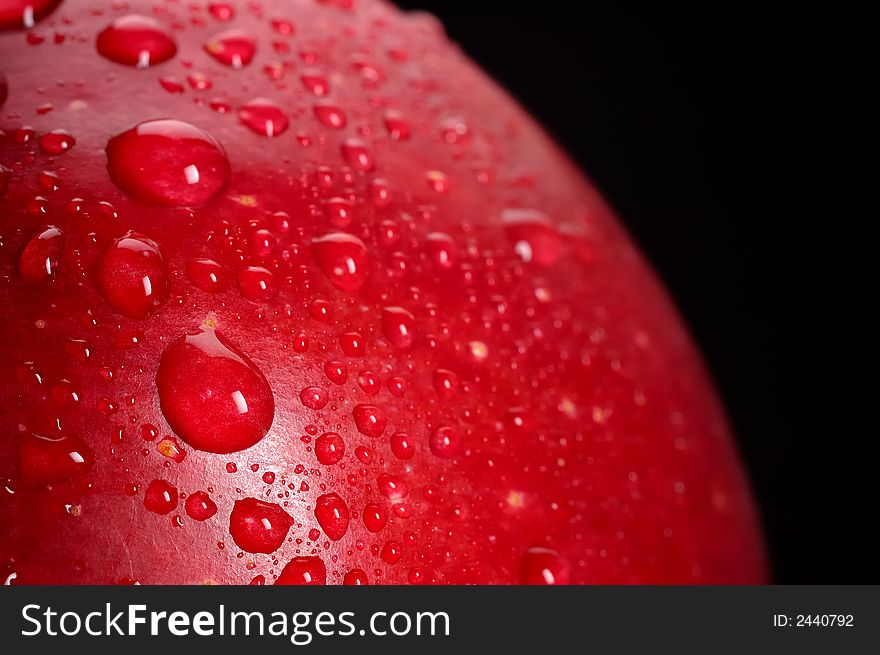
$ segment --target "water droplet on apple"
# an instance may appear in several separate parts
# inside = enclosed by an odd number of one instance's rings
[[[568,565],[555,551],[541,547],[531,547],[523,555],[520,562],[519,577],[520,584],[533,585],[562,585],[569,584],[570,576]]]
[[[19,447],[19,474],[25,483],[33,485],[42,485],[65,481],[88,471],[94,462],[94,451],[80,438],[69,436],[47,436],[32,434],[23,438]]]
[[[327,101],[316,103],[313,108],[314,114],[320,123],[326,127],[333,129],[340,129],[345,127],[347,123],[346,115],[336,104]]]
[[[382,309],[381,321],[383,332],[392,344],[400,348],[407,348],[412,345],[415,337],[415,316],[410,312],[400,307],[386,307]]]
[[[366,246],[360,239],[349,234],[343,233],[332,233],[312,240],[312,253],[319,267],[322,271],[338,289],[348,292],[355,292],[361,288],[366,281],[368,273],[368,258]]]
[[[271,100],[264,98],[254,98],[238,109],[239,121],[257,134],[271,138],[278,136],[287,130],[289,125],[289,120],[286,114]]]
[[[388,520],[388,514],[384,507],[374,503],[369,503],[364,506],[362,518],[365,526],[371,533],[377,533],[383,529],[386,525]]]
[[[146,509],[156,514],[165,515],[171,512],[178,506],[179,496],[177,488],[165,480],[157,479],[149,483],[145,492],[144,501],[144,505]]]
[[[289,530],[293,524],[293,519],[280,505],[261,501],[254,498],[247,498],[236,501],[230,516],[229,532],[237,546],[246,552],[271,554],[280,548]]]
[[[516,208],[518,209],[506,209],[501,212],[501,217],[507,236],[514,244],[514,250],[525,263],[533,262],[541,266],[548,266],[554,264],[562,255],[564,244],[560,235],[548,217],[541,212],[531,209]]]
[[[145,121],[109,140],[106,149],[109,174],[115,185],[132,197],[148,204],[164,206],[196,206],[204,204],[222,191],[230,177],[230,166],[227,156],[219,142],[206,132],[188,123],[170,119]]]
[[[168,281],[168,269],[158,245],[150,239],[134,232],[130,232],[117,240],[103,253],[97,267],[97,283],[102,295],[115,310],[131,318],[144,318],[166,300]]]
[[[189,260],[186,269],[187,277],[195,287],[205,292],[212,293],[222,290],[226,284],[226,274],[222,266],[217,262],[211,259],[200,258]]]
[[[250,63],[256,51],[256,40],[238,29],[231,29],[214,35],[206,42],[204,47],[207,52],[222,64],[236,68],[242,68]]]
[[[40,150],[47,154],[54,155],[60,155],[65,153],[76,145],[76,140],[68,131],[61,129],[56,129],[42,135],[39,139]]]
[[[136,14],[130,14],[116,19],[97,36],[97,50],[104,57],[118,63],[139,68],[146,68],[170,59],[176,54],[177,46],[169,30],[154,18]]]
[[[316,556],[303,556],[293,558],[284,568],[275,583],[277,585],[326,585],[326,568],[322,559]]]
[[[431,451],[435,456],[443,458],[450,458],[456,455],[459,449],[460,443],[460,439],[458,435],[451,427],[445,426],[441,426],[432,433],[429,439],[429,447]]]
[[[316,499],[315,516],[324,533],[333,541],[338,541],[346,534],[350,520],[349,510],[344,500],[337,493],[329,493],[320,496]]]
[[[369,404],[358,404],[353,408],[352,412],[355,424],[360,433],[372,437],[379,437],[384,431],[387,424],[387,420],[385,414],[378,406]]]
[[[314,410],[320,410],[325,406],[329,400],[329,396],[325,390],[319,387],[313,386],[309,386],[301,390],[300,395],[300,399],[303,405]]]
[[[415,452],[415,447],[413,442],[409,435],[403,432],[396,432],[390,438],[390,445],[392,452],[398,459],[405,460],[411,459]]]
[[[323,434],[316,439],[314,447],[316,457],[321,464],[328,465],[333,465],[341,461],[345,453],[345,443],[342,437],[338,433],[329,432]]]
[[[217,511],[217,505],[205,491],[196,491],[187,497],[185,504],[185,509],[188,516],[197,521],[204,521],[214,516]]]
[[[175,433],[191,446],[200,450],[216,453],[227,453],[239,451],[254,445],[266,435],[274,419],[274,397],[266,379],[250,359],[213,329],[204,328],[197,334],[183,336],[167,347],[162,356],[156,379],[162,412]]]
[[[366,144],[357,139],[346,139],[341,146],[341,151],[343,158],[348,165],[357,170],[369,172],[375,168],[375,162],[372,153]]]
[[[45,282],[54,279],[63,248],[63,233],[58,227],[48,226],[30,240],[22,252],[19,261],[19,273],[26,282],[34,284]]]

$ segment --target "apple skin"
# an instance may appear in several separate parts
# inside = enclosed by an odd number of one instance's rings
[[[29,31],[0,32],[0,61],[10,89],[0,114],[0,174],[6,177],[0,202],[0,480],[0,571],[10,583],[272,584],[275,580],[338,583],[761,583],[768,579],[758,519],[728,425],[703,364],[664,290],[597,191],[522,109],[449,43],[435,19],[367,0],[235,3],[231,18],[220,4],[131,1],[124,11],[68,0]],[[163,170],[187,163],[160,143],[121,162],[144,169],[108,170],[107,141],[155,118],[182,121],[198,128],[226,153],[230,173],[214,165],[207,199],[187,194],[191,207],[164,206],[124,184],[153,184]],[[97,53],[96,37],[126,13],[150,16],[176,41],[176,54],[144,69],[117,62]],[[228,426],[236,417],[202,403],[206,393],[242,375],[272,426],[252,447],[225,453],[195,449],[194,431],[216,423],[217,439],[235,433],[245,445],[262,424]],[[184,353],[185,338],[213,329],[238,355],[226,362],[190,360],[156,383],[164,354]],[[237,67],[221,60],[241,44],[214,36],[232,28],[256,45],[252,60]],[[142,274],[152,280],[148,304],[106,290]],[[133,263],[114,249],[124,238],[142,239],[145,259]],[[270,534],[250,535],[263,517],[277,518]],[[357,267],[356,279],[332,265],[334,257]],[[178,435],[166,419],[168,403],[176,404]],[[321,249],[328,233],[350,245]]]

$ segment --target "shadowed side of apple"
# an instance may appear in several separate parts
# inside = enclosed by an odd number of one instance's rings
[[[0,305],[5,309],[0,329],[0,572],[7,583],[174,584],[473,584],[752,583],[767,579],[757,516],[726,420],[699,357],[665,293],[597,192],[519,106],[460,53],[433,18],[370,0],[319,0],[183,3],[143,0],[117,4],[0,1]]]

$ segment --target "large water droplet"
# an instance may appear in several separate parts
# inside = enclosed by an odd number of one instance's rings
[[[367,436],[374,437],[381,436],[385,429],[387,424],[387,419],[384,412],[377,405],[365,404],[359,404],[354,407],[352,411],[355,424],[359,432]]]
[[[236,68],[240,68],[250,63],[256,51],[256,41],[251,37],[238,29],[232,29],[217,34],[210,38],[204,46],[206,51],[222,64]]]
[[[288,129],[289,120],[286,114],[271,100],[264,98],[254,98],[238,110],[239,121],[257,134],[271,138],[279,135]]]
[[[228,182],[230,174],[229,161],[221,145],[213,136],[189,123],[170,119],[144,121],[111,139],[107,145],[108,171],[113,182],[128,195],[148,204],[163,206],[201,206],[220,192]]]
[[[34,434],[25,437],[20,444],[19,453],[19,473],[25,484],[42,485],[64,481],[88,471],[94,462],[94,452],[84,441],[76,437],[66,436],[45,436]]]
[[[168,60],[176,54],[177,46],[169,31],[154,18],[136,14],[130,14],[116,19],[97,36],[97,49],[100,54],[108,59],[121,64],[143,68]]]
[[[533,262],[542,266],[549,266],[556,262],[562,254],[564,246],[561,236],[555,228],[549,218],[541,212],[531,209],[517,208],[502,210],[501,217],[507,236],[514,244],[514,249],[524,262]]]
[[[533,585],[562,585],[569,584],[570,578],[568,565],[555,551],[541,547],[531,547],[523,555],[520,562],[519,579],[520,584]]]
[[[30,29],[40,20],[49,14],[60,4],[61,0],[3,0],[0,4],[0,29],[16,29],[23,28]]]
[[[284,568],[275,583],[277,585],[326,585],[326,568],[321,558],[314,556],[294,557]]]
[[[350,520],[350,515],[348,507],[344,500],[337,493],[329,493],[317,497],[314,514],[324,532],[332,541],[339,541],[347,532]]]
[[[194,448],[215,453],[229,453],[251,447],[267,434],[274,417],[274,398],[265,377],[249,358],[214,330],[205,328],[195,335],[185,335],[167,347],[162,356],[156,379],[162,411],[175,433]]]
[[[269,554],[275,551],[282,545],[287,534],[293,523],[291,516],[278,504],[268,503],[251,497],[236,501],[230,516],[229,531],[235,543],[243,550],[250,553],[262,553]]]
[[[58,227],[48,226],[30,240],[22,252],[19,261],[19,273],[24,280],[29,283],[40,283],[50,280],[55,277],[63,246],[63,233]]]
[[[321,270],[337,288],[349,292],[355,292],[361,288],[366,281],[368,273],[368,258],[366,246],[360,239],[349,234],[343,233],[332,233],[312,240],[312,253]]]
[[[167,294],[168,270],[158,244],[144,236],[131,232],[117,240],[104,252],[97,266],[97,284],[103,296],[115,310],[131,318],[144,318],[152,311],[164,302]]]

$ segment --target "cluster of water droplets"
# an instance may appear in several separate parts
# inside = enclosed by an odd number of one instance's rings
[[[28,202],[26,212],[46,221],[27,238],[18,258],[18,273],[26,285],[52,285],[79,251],[68,246],[68,222],[86,212],[100,213],[115,233],[92,238],[103,246],[88,272],[95,289],[124,326],[115,345],[121,351],[143,344],[152,317],[185,298],[217,308],[222,320],[200,320],[162,344],[154,385],[162,415],[173,435],[145,422],[140,434],[166,465],[184,465],[188,450],[233,457],[271,437],[277,412],[286,418],[313,416],[301,441],[312,461],[300,466],[306,471],[317,466],[334,469],[314,478],[335,481],[336,492],[322,481],[310,507],[317,527],[309,531],[309,543],[317,544],[322,536],[358,550],[368,547],[385,565],[394,566],[417,541],[414,531],[402,529],[417,506],[431,506],[435,492],[426,488],[416,503],[407,481],[410,460],[431,456],[441,471],[481,447],[468,394],[487,381],[485,367],[500,356],[489,348],[491,329],[503,329],[510,302],[503,294],[525,267],[544,269],[581,252],[557,230],[557,222],[541,210],[516,203],[498,209],[490,219],[491,230],[505,234],[506,249],[484,252],[470,222],[463,218],[454,232],[434,229],[440,203],[457,192],[449,173],[480,137],[462,116],[441,115],[432,125],[414,124],[402,108],[375,109],[371,118],[335,99],[335,80],[305,48],[299,54],[298,83],[309,96],[309,111],[296,113],[279,100],[257,95],[233,104],[218,98],[206,103],[210,110],[235,118],[259,150],[262,139],[311,142],[299,126],[308,120],[324,145],[335,144],[336,166],[305,165],[297,182],[303,200],[293,209],[233,189],[233,172],[241,166],[218,137],[197,124],[175,118],[147,116],[105,139],[106,173],[128,202],[173,212],[199,226],[200,215],[212,222],[202,249],[181,262],[179,253],[166,252],[162,230],[127,231],[114,205],[70,197],[61,220],[51,223],[53,202],[39,194]],[[245,553],[271,555],[292,545],[291,532],[304,527],[293,518],[286,491],[269,500],[240,497],[224,519],[211,495],[201,489],[185,495],[160,474],[137,491],[147,511],[164,516],[177,511],[182,498],[186,515],[196,522],[227,520],[232,542]],[[290,392],[279,385],[297,385],[297,380],[268,379],[245,343],[234,343],[223,332],[237,295],[267,317],[282,295],[281,320],[302,324],[303,315],[319,327],[314,333],[336,339],[336,350],[322,343],[324,362],[319,374]],[[167,72],[179,53],[178,37],[161,15],[122,14],[93,37],[97,54],[121,68],[118,74],[147,75],[156,67],[160,86],[173,95],[185,95],[185,83]],[[204,71],[214,62],[229,70],[228,77],[192,72],[185,77],[191,90],[206,91],[263,62],[264,50],[286,55],[298,26],[283,17],[270,19],[278,40],[266,45],[234,25],[238,7],[218,2],[208,4],[207,26],[214,26],[202,47]],[[79,437],[34,435],[22,441],[20,474],[28,484],[45,485],[86,474],[97,454]],[[419,173],[424,182],[417,192],[395,188],[373,143],[403,147],[423,140],[448,145],[451,158]],[[484,325],[484,339],[457,343],[437,301],[457,287],[466,305],[495,292],[497,312],[493,317],[464,313],[465,321]],[[519,580],[552,584],[568,581],[568,565],[554,552],[537,546],[523,552]],[[41,154],[55,162],[77,145],[76,136],[62,127],[42,132],[18,126],[4,136],[22,148],[35,142]],[[293,557],[277,574],[277,584],[318,584],[327,581],[326,561],[314,551]],[[381,89],[388,67],[408,61],[405,51],[391,51],[385,64],[366,56],[352,57],[351,70],[365,89]],[[59,407],[80,403],[78,385],[69,379],[43,380],[33,366],[21,364],[20,374],[52,387],[45,395]],[[411,407],[410,385],[437,410],[417,425],[396,422],[397,407]],[[40,189],[49,197],[64,185],[64,177],[47,170],[39,178]],[[294,355],[316,350],[302,332],[282,338]],[[87,363],[93,350],[86,341],[71,339],[67,352]],[[343,575],[346,584],[365,584],[378,574],[354,568]],[[99,398],[95,407],[109,418],[126,400]],[[275,81],[289,74],[286,65],[269,62],[263,72]],[[551,292],[538,285],[528,306],[535,313]],[[371,499],[347,494],[345,486],[365,485],[377,495]],[[5,193],[14,170],[0,165],[0,197]],[[431,581],[432,572],[413,565],[410,581]],[[488,184],[492,173],[482,166],[474,173],[474,184]],[[268,487],[281,486],[282,477],[268,470],[261,477]],[[357,522],[370,535],[391,535],[365,546]],[[521,428],[529,409],[498,431]],[[230,475],[247,468],[239,460],[223,465]],[[418,370],[415,361],[434,361],[430,370]],[[428,280],[426,289],[413,286],[412,279]],[[468,311],[456,301],[446,311]],[[369,119],[382,127],[379,134],[368,126]],[[393,352],[385,361],[370,353]]]

